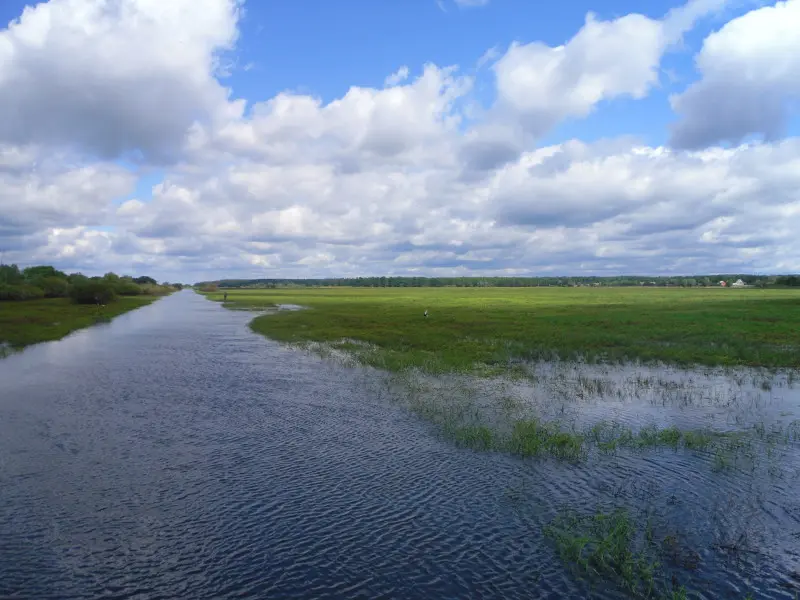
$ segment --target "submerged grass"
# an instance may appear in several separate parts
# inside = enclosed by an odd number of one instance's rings
[[[712,445],[736,438],[740,433],[722,432],[707,430],[681,430],[674,426],[661,429],[652,424],[642,428],[635,434],[632,429],[613,422],[603,421],[590,428],[588,436],[602,452],[614,452],[620,448],[641,449],[660,447],[669,447],[675,449],[682,447],[688,450],[701,451],[707,451]]]
[[[600,580],[604,585],[609,581],[621,586],[631,597],[675,600],[688,598],[686,587],[679,583],[674,573],[668,578],[665,564],[689,570],[697,569],[700,559],[697,553],[681,546],[675,535],[667,535],[659,542],[654,533],[650,518],[642,528],[626,509],[619,508],[609,512],[598,512],[594,514],[582,514],[572,511],[562,511],[544,530],[544,535],[553,541],[562,560],[583,576]]]
[[[563,510],[544,529],[544,535],[552,541],[562,561],[581,576],[599,582],[604,588],[610,583],[618,585],[631,597],[659,600],[686,600],[690,595],[686,587],[679,582],[678,573],[695,571],[701,566],[702,558],[698,552],[687,546],[674,534],[670,533],[661,537],[654,533],[651,517],[644,524],[624,508],[617,508],[609,512],[599,511],[593,514],[580,513],[572,510]],[[743,599],[752,598],[752,592],[747,592]]]
[[[457,420],[444,412],[437,414],[432,410],[425,415],[434,422],[443,421],[442,430],[446,436],[460,446],[477,450],[487,450],[507,452],[522,457],[548,457],[569,462],[578,462],[586,459],[592,447],[603,453],[612,453],[620,449],[639,450],[659,448],[683,449],[698,452],[713,452],[713,470],[718,471],[727,469],[739,449],[745,446],[739,440],[743,434],[705,430],[691,430],[683,431],[674,426],[660,429],[653,425],[644,427],[637,432],[620,424],[604,421],[583,432],[565,430],[556,423],[547,423],[534,418],[522,419],[514,422],[509,435],[501,435],[484,425],[457,425]]]
[[[535,419],[517,421],[514,425],[508,445],[510,452],[524,457],[548,455],[563,460],[576,461],[584,457],[586,452],[583,436],[562,430],[554,423],[542,423]]]
[[[96,305],[76,304],[65,298],[40,299],[16,302],[0,302],[0,345],[4,344],[13,349],[19,349],[32,344],[60,339],[74,331],[98,323],[107,322],[119,315],[150,303],[157,298],[149,296],[119,297],[116,301],[98,309]]]
[[[632,595],[648,598],[654,597],[656,590],[656,575],[661,563],[655,558],[654,545],[638,538],[642,537],[629,513],[621,508],[611,513],[599,512],[593,515],[582,515],[572,512],[563,512],[545,530],[545,535],[554,541],[562,560],[584,574],[597,576],[605,580],[611,579],[622,585]]]
[[[286,311],[254,318],[251,329],[279,341],[300,344],[312,342],[338,343],[348,340],[341,348],[356,354],[362,363],[394,371],[412,367],[435,372],[503,373],[516,361],[558,358],[613,362],[635,360],[687,364],[778,367],[795,367],[800,342],[800,293],[793,290],[642,288],[313,288],[309,289],[229,290],[226,306],[266,307],[282,304],[299,304],[310,310]],[[221,292],[207,295],[214,300],[222,300]]]

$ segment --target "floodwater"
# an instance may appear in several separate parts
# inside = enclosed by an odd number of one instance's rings
[[[248,331],[249,313],[227,310],[187,290],[57,342],[38,345],[0,361],[0,596],[44,599],[99,598],[626,598],[624,591],[609,582],[582,578],[563,564],[542,530],[564,507],[589,513],[623,506],[652,521],[656,537],[669,536],[692,560],[679,560],[666,571],[701,598],[795,598],[800,591],[800,458],[793,444],[772,448],[762,470],[740,463],[720,473],[711,468],[711,458],[669,449],[604,456],[579,465],[458,449],[404,407],[388,377],[370,370],[349,368],[274,343]],[[702,410],[716,415],[725,402],[671,404],[664,420]],[[595,412],[602,403],[567,401],[551,386],[543,393],[566,412],[581,404]],[[780,410],[768,410],[770,427],[795,410],[787,381]],[[610,402],[622,416],[628,397],[619,392]],[[739,388],[738,413],[750,397]]]

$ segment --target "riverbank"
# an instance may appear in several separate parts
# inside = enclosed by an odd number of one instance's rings
[[[41,342],[58,340],[77,330],[108,320],[157,300],[158,296],[131,296],[118,298],[113,302],[100,308],[92,304],[77,304],[66,298],[52,298],[0,303],[0,344],[16,350]]]
[[[311,310],[287,311],[256,317],[250,325],[254,331],[281,342],[304,345],[321,343],[355,357],[359,362],[392,371],[413,367],[432,373],[455,372],[505,373],[514,362],[558,359],[597,362],[661,362],[679,365],[740,366],[775,368],[795,368],[800,341],[800,295],[795,290],[644,288],[314,288],[298,289],[229,290],[226,305],[231,308],[263,308],[286,304],[303,305]],[[223,292],[205,294],[209,299],[222,301]]]

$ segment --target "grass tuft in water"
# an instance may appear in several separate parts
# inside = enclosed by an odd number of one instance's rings
[[[549,455],[564,460],[577,461],[584,457],[586,453],[583,437],[577,434],[560,430],[556,424],[549,423],[545,424],[535,419],[517,421],[514,425],[508,447],[511,453],[526,457]]]
[[[683,434],[683,441],[686,449],[698,451],[706,451],[713,441],[715,436],[710,433],[710,432],[698,430],[693,430],[687,431]]]
[[[562,560],[585,575],[609,579],[622,586],[627,592],[639,597],[653,597],[656,587],[656,576],[660,568],[660,563],[652,552],[645,551],[652,547],[641,541],[641,536],[628,512],[622,508],[609,513],[599,513],[592,515],[582,515],[572,512],[564,512],[545,528],[545,535],[554,541]]]
[[[595,444],[601,452],[614,452],[620,448],[643,449],[662,447],[670,447],[676,450],[682,447],[688,450],[699,451],[707,451],[713,443],[731,439],[732,435],[725,432],[717,432],[709,430],[689,430],[683,431],[674,426],[660,429],[654,425],[644,427],[636,434],[633,430],[618,423],[610,423],[606,421],[601,421],[592,427],[587,434],[587,438]]]
[[[445,431],[458,446],[479,450],[490,450],[495,448],[495,437],[492,431],[486,426],[463,426],[452,428],[445,428]]]

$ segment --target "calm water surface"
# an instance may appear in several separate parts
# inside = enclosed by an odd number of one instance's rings
[[[800,489],[796,477],[782,475],[764,480],[730,473],[716,475],[700,460],[672,451],[606,458],[602,464],[575,466],[456,449],[390,398],[379,373],[342,367],[278,345],[248,331],[249,313],[227,310],[187,290],[58,342],[39,345],[0,361],[0,596],[35,598],[499,598],[626,597],[604,585],[582,582],[564,567],[540,530],[563,506],[587,510],[647,506],[665,532],[676,532],[702,557],[702,570],[681,575],[701,597],[793,598],[800,587]],[[736,557],[719,551],[720,540],[738,539]]]

